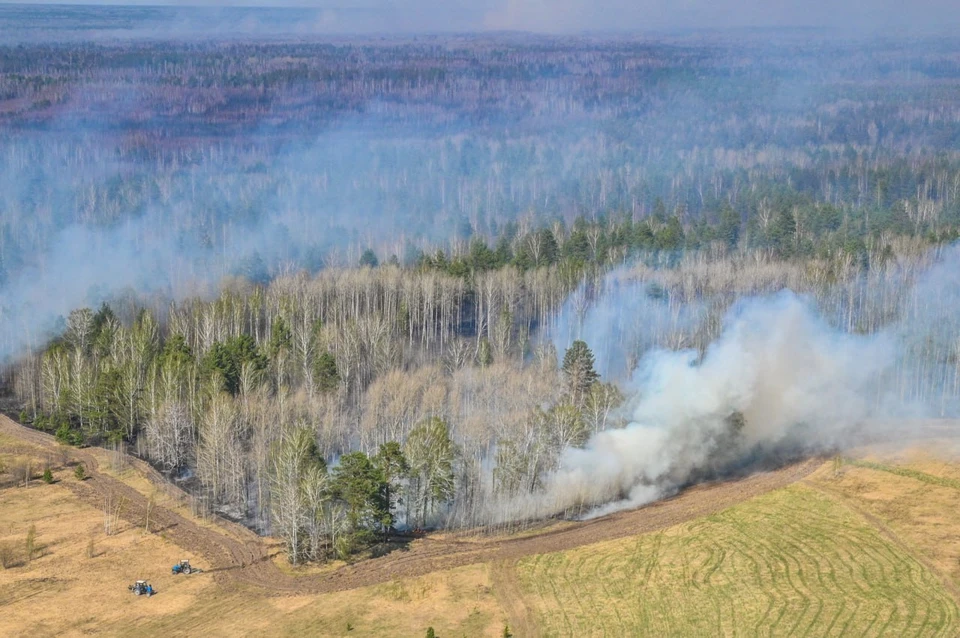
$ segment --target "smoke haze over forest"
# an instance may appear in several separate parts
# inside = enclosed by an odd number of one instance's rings
[[[542,33],[618,32],[690,29],[763,28],[816,27],[849,34],[947,33],[960,23],[960,8],[949,0],[926,0],[907,4],[894,0],[844,0],[829,2],[824,0],[763,2],[759,0],[687,0],[683,2],[652,0],[629,2],[618,0],[486,0],[479,2],[420,0],[397,2],[390,0],[364,0],[360,2],[326,3],[305,0],[216,2],[166,0],[161,2],[106,1],[98,4],[109,6],[164,6],[182,9],[175,14],[179,23],[172,33],[195,30],[304,35],[313,34],[464,32],[513,30]],[[142,27],[153,26],[163,33],[161,24],[145,22]],[[67,2],[61,4],[87,5],[91,2]],[[269,10],[285,9],[285,16]],[[137,31],[147,37],[146,28]]]
[[[312,545],[291,555],[326,557],[347,503],[320,485],[329,476],[303,459],[387,463],[400,449],[412,463],[398,487],[408,504],[395,511],[350,512],[358,540],[393,519],[405,525],[462,526],[585,513],[648,502],[697,481],[844,446],[886,432],[869,425],[878,418],[956,415],[960,390],[958,239],[960,232],[960,41],[953,38],[872,37],[877,31],[932,32],[957,20],[956,8],[931,1],[899,14],[892,3],[722,4],[490,2],[461,12],[456,5],[366,5],[348,10],[0,5],[0,192],[0,355],[26,419],[71,444],[124,441],[218,509],[263,531],[301,539],[304,503],[312,503]],[[714,30],[645,36],[543,35],[587,30],[699,28]],[[492,31],[477,35],[403,35],[433,30]],[[812,26],[822,30],[721,29]]]
[[[610,42],[470,38],[452,42],[354,44],[234,44],[231,51],[189,43],[190,58],[160,45],[78,47],[79,60],[70,62],[37,43],[36,56],[52,55],[50,72],[30,69],[24,54],[8,49],[3,82],[2,193],[6,230],[0,234],[0,307],[17,338],[0,339],[0,357],[39,339],[76,305],[92,305],[126,290],[181,298],[237,273],[263,281],[285,268],[356,264],[365,247],[409,265],[420,251],[465,248],[473,235],[489,240],[545,220],[620,213],[647,216],[658,199],[696,219],[724,199],[737,199],[747,170],[768,190],[745,193],[754,206],[777,187],[779,170],[788,168],[811,200],[863,204],[880,175],[818,183],[812,175],[839,162],[803,144],[859,145],[881,160],[877,170],[888,171],[904,153],[951,153],[950,92],[924,94],[918,111],[934,114],[921,123],[917,113],[875,97],[900,83],[909,92],[912,72],[951,77],[960,72],[945,41],[902,53],[898,46],[847,44],[776,45],[758,34],[750,38],[704,43],[695,38],[662,45],[641,39]],[[45,13],[59,10],[82,39],[90,23],[136,25],[139,9],[10,7],[0,13],[12,25],[46,24]],[[916,192],[909,178],[881,195],[889,206]],[[843,102],[844,82],[862,82],[863,102]],[[596,57],[596,65],[580,63],[580,51]]]

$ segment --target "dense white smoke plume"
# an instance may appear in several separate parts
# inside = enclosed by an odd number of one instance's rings
[[[695,349],[648,349],[626,385],[628,426],[595,433],[582,448],[564,449],[556,469],[544,477],[540,491],[499,503],[495,521],[517,520],[562,514],[588,517],[652,502],[694,482],[741,469],[753,470],[807,454],[845,448],[877,436],[895,434],[910,439],[902,419],[893,432],[889,425],[897,419],[942,415],[955,409],[956,397],[950,394],[960,381],[960,368],[952,363],[958,351],[956,302],[960,285],[960,249],[951,248],[914,284],[898,278],[901,308],[898,317],[870,335],[847,332],[825,320],[816,301],[785,290],[776,294],[744,299],[734,304],[724,318],[722,333],[702,352]],[[657,304],[648,300],[625,302],[625,296],[644,296],[649,287],[637,283],[622,289],[619,281],[589,311],[577,305],[574,334],[598,338],[598,365],[610,359],[610,331],[592,324],[611,319],[604,307],[623,305],[644,315],[637,320],[656,328]],[[634,332],[629,321],[614,330],[615,340]],[[865,296],[887,294],[879,285]]]
[[[734,309],[723,336],[708,349],[701,363],[696,351],[657,351],[646,357],[635,379],[639,392],[628,427],[596,434],[583,449],[568,449],[562,456],[560,468],[547,481],[546,499],[555,510],[613,502],[613,507],[633,506],[650,502],[690,480],[697,472],[734,463],[757,448],[775,450],[781,447],[816,449],[838,444],[857,426],[875,414],[877,388],[897,360],[892,340],[882,335],[865,337],[841,333],[827,326],[806,303],[792,293],[785,292],[768,299],[751,300]],[[737,414],[742,415],[742,427],[736,427]]]

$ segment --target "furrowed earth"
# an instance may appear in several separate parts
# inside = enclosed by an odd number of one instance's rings
[[[0,417],[0,549],[5,567],[0,572],[0,635],[213,635],[423,636],[429,626],[440,636],[502,636],[507,625],[514,636],[651,635],[957,636],[960,632],[960,442],[952,437],[952,424],[930,424],[914,445],[867,447],[843,457],[814,459],[740,479],[697,486],[653,505],[584,522],[551,522],[515,535],[429,534],[373,559],[294,569],[285,563],[279,543],[221,519],[194,516],[185,497],[142,462],[98,449],[61,448],[52,438]],[[138,579],[148,579],[158,592],[151,598],[133,596],[126,587]],[[169,567],[184,557],[204,573],[173,577]],[[25,488],[13,473],[29,461],[34,479]],[[38,480],[44,466],[54,467],[54,484]],[[85,481],[73,475],[78,461],[87,470]],[[26,538],[34,530],[33,553],[28,557]]]

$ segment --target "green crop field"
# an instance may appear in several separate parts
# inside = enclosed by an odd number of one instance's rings
[[[796,485],[761,497],[709,517],[654,534],[588,546],[573,551],[529,557],[517,565],[528,606],[533,607],[544,636],[641,636],[956,636],[960,631],[960,611],[936,574],[855,513],[811,488]]]

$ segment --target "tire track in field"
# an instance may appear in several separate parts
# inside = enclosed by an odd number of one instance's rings
[[[491,583],[494,589],[494,593],[501,607],[507,614],[511,631],[516,638],[528,638],[540,635],[539,628],[534,615],[525,601],[525,597],[516,571],[517,566],[515,561],[496,561],[490,566]]]
[[[822,494],[854,512],[865,520],[885,538],[928,569],[931,573],[935,575],[958,604],[960,604],[960,589],[952,578],[942,573],[934,564],[921,554],[915,551],[908,545],[882,520],[860,506],[846,495],[839,491],[817,482],[811,481],[803,481],[804,485],[818,491]]]
[[[745,634],[805,636],[841,635],[956,636],[956,605],[931,571],[852,512],[805,486],[765,497],[762,501],[716,516],[705,529],[694,523],[666,533],[664,580],[648,589],[642,585],[643,568],[635,556],[653,557],[649,546],[659,535],[644,536],[631,554],[632,542],[587,548],[570,554],[551,555],[524,562],[537,568],[521,572],[523,582],[541,589],[544,599],[532,601],[547,635],[698,635]],[[614,592],[606,586],[625,581],[619,568],[595,569],[603,559],[614,561],[635,575],[633,582],[650,597],[645,600]],[[715,588],[705,587],[707,574],[716,559],[714,543],[727,548],[733,558],[719,571],[722,578]],[[563,610],[576,609],[577,601],[596,615],[574,612],[571,625],[564,623]],[[723,581],[744,586],[724,591]],[[868,587],[859,591],[852,584],[863,579]],[[633,624],[612,629],[625,621]]]

